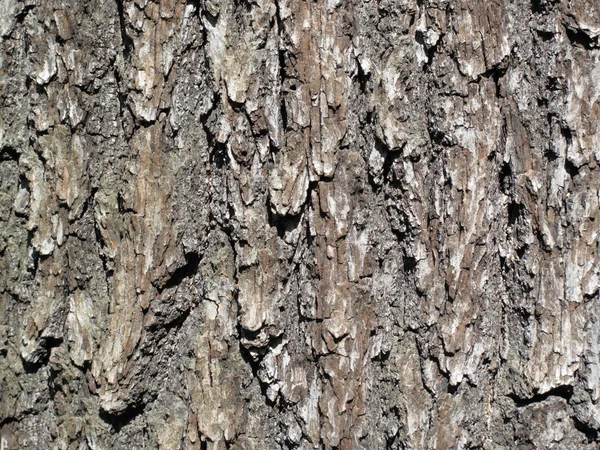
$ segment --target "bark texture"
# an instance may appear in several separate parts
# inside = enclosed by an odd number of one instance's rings
[[[596,0],[1,0],[0,11],[0,433],[8,448],[109,449],[468,449],[597,449],[600,426],[600,257],[598,236],[600,221],[600,6]]]

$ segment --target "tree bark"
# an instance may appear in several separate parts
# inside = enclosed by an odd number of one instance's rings
[[[91,0],[2,0],[0,10],[0,435],[5,448],[113,449],[302,449],[599,448],[600,225],[600,8],[595,0]]]

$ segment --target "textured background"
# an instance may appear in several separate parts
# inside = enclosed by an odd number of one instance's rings
[[[537,448],[590,449],[599,447],[600,226],[600,4],[595,0],[161,0],[0,0],[0,434],[10,448],[109,449],[362,449]]]

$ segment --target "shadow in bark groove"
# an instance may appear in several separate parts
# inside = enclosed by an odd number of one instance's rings
[[[598,431],[592,427],[578,419],[577,417],[573,416],[572,418],[575,428],[587,437],[588,443],[596,442],[598,439]]]
[[[561,385],[563,386],[558,386],[542,394],[536,394],[529,398],[522,398],[517,395],[513,393],[507,396],[512,399],[518,408],[526,407],[533,404],[543,402],[552,396],[556,397],[560,397],[564,399],[569,402],[572,397],[573,393],[573,387],[569,385]]]
[[[182,283],[184,279],[192,277],[198,272],[198,268],[201,261],[201,256],[197,253],[193,252],[185,255],[186,263],[182,266],[178,268],[172,273],[170,277],[163,285],[158,287],[158,291],[159,293],[167,289],[172,288],[178,286]]]
[[[39,351],[40,355],[38,361],[34,362],[30,362],[23,360],[23,367],[27,373],[35,373],[41,368],[48,364],[51,352],[51,349],[60,346],[64,340],[61,338],[50,337],[40,338]]]
[[[123,48],[123,55],[124,59],[129,60],[132,50],[134,46],[133,40],[127,33],[123,4],[123,0],[115,0],[117,8],[119,19],[120,29]]]
[[[302,216],[303,211],[296,215],[280,215],[275,212],[268,205],[267,209],[268,213],[268,222],[270,227],[276,227],[279,238],[284,238],[286,232],[291,232],[295,230],[300,224]]]
[[[135,404],[127,407],[122,413],[116,414],[112,414],[100,408],[99,412],[99,416],[101,420],[110,425],[116,433],[120,433],[121,429],[133,421],[137,417],[143,413],[145,409],[146,404]]]
[[[598,38],[593,38],[587,34],[583,31],[578,29],[577,30],[567,27],[565,29],[567,37],[573,46],[577,46],[582,47],[587,50],[592,50],[598,48]]]

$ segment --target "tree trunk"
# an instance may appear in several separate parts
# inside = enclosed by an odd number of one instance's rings
[[[0,432],[3,449],[53,448],[66,449],[302,449],[599,448],[600,231],[600,8],[596,0],[159,0],[3,0],[0,5]]]

